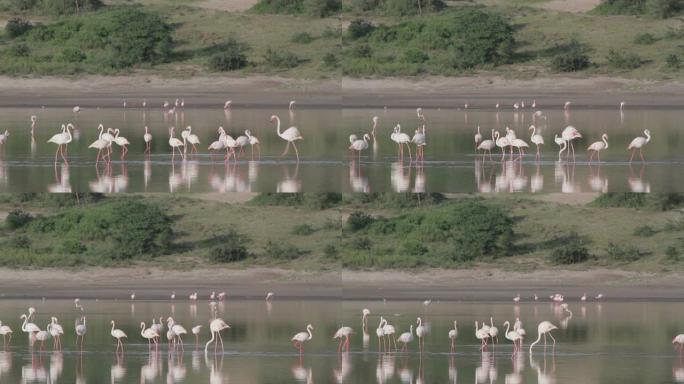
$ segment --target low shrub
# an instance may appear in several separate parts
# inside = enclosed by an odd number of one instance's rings
[[[32,243],[31,239],[27,236],[22,234],[16,234],[8,239],[6,244],[9,248],[18,249],[29,249]]]
[[[61,243],[59,251],[66,254],[81,254],[87,251],[87,247],[81,242],[77,240],[73,239],[66,239]]]
[[[338,66],[338,59],[337,57],[334,53],[330,52],[324,55],[322,59],[322,65],[325,67],[330,69],[335,68]]]
[[[8,55],[13,57],[22,58],[30,56],[31,50],[29,46],[26,43],[20,42],[11,45],[6,51]]]
[[[309,33],[305,32],[301,32],[296,34],[291,38],[292,43],[303,44],[308,44],[314,41],[314,38]]]
[[[331,243],[326,245],[323,250],[324,257],[328,259],[335,260],[337,259],[339,255],[339,251],[336,245]]]
[[[650,237],[656,234],[657,232],[655,229],[648,225],[644,225],[636,227],[633,233],[635,236],[644,237]]]
[[[681,61],[680,57],[676,54],[672,53],[674,54],[669,54],[666,58],[666,67],[670,69],[677,70],[681,68]]]
[[[591,255],[588,248],[588,239],[575,232],[571,232],[571,233],[561,238],[558,238],[554,241],[562,245],[553,250],[549,256],[549,261],[553,264],[567,265],[581,263],[587,261]]]
[[[20,209],[16,209],[9,212],[5,220],[7,228],[12,229],[17,229],[23,227],[31,222],[35,218],[31,214]]]
[[[606,257],[612,260],[616,261],[633,262],[641,259],[644,254],[637,247],[629,245],[630,246],[625,246],[617,244],[610,242],[606,248]]]
[[[292,231],[292,234],[300,236],[307,236],[312,234],[316,231],[315,230],[311,225],[304,223],[306,224],[300,224],[295,226]]]
[[[86,59],[86,54],[79,49],[74,47],[66,47],[62,49],[62,50],[59,56],[60,60],[71,63],[81,62]]]
[[[349,245],[351,249],[358,250],[370,250],[372,247],[372,241],[366,236],[355,236],[350,240]]]
[[[249,50],[249,46],[232,38],[222,45],[222,51],[213,55],[209,59],[209,69],[216,71],[230,71],[242,69],[248,65],[247,53]]]
[[[264,61],[265,65],[272,68],[281,69],[288,69],[293,68],[298,66],[300,61],[299,57],[295,54],[290,52],[280,52],[271,48],[268,48],[263,56]]]
[[[15,17],[9,19],[5,27],[5,31],[8,37],[15,38],[25,34],[30,31],[33,26],[30,22],[21,18]]]
[[[238,233],[235,229],[230,229],[228,232],[219,236],[220,244],[212,248],[209,253],[209,258],[212,262],[221,263],[227,263],[241,261],[247,259],[250,255],[247,246],[251,243],[251,239],[245,235]]]
[[[351,39],[358,39],[366,36],[370,34],[376,27],[369,21],[362,19],[354,19],[349,25],[347,29],[347,33]]]
[[[573,39],[567,44],[555,48],[559,53],[554,56],[551,61],[551,68],[556,71],[561,72],[573,72],[580,71],[589,67],[591,63],[588,53],[588,47],[578,41]]]
[[[676,246],[668,246],[665,250],[665,252],[666,260],[674,262],[676,262],[680,261],[680,253]]]
[[[356,211],[351,213],[347,220],[347,228],[353,231],[358,231],[363,229],[371,225],[375,220],[372,216],[360,211]]]
[[[641,33],[635,36],[634,41],[635,44],[646,45],[650,45],[656,42],[657,40],[655,36],[652,34],[647,32],[645,33]]]
[[[626,70],[639,68],[643,61],[639,56],[633,53],[628,52],[624,53],[611,49],[608,53],[606,59],[610,67],[616,69],[624,69]]]
[[[647,194],[639,193],[623,192],[625,193],[604,193],[592,201],[591,205],[598,207],[605,207],[603,208],[612,207],[635,208],[643,208],[647,203]]]
[[[296,259],[302,255],[303,251],[293,245],[280,242],[271,241],[269,240],[264,248],[265,254],[268,257],[277,260],[292,260]]]

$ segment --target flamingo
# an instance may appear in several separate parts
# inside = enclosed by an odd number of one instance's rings
[[[9,131],[7,130],[5,130],[5,132],[1,134],[0,135],[0,145],[4,144],[7,139],[9,135]]]
[[[494,131],[493,128],[491,132],[492,134],[492,139],[486,139],[484,140],[478,145],[477,150],[482,150],[483,152],[483,161],[484,159],[485,153],[488,152],[491,160],[491,150],[495,147],[494,136]]]
[[[194,326],[191,330],[192,334],[195,335],[196,341],[196,347],[199,343],[199,336],[201,329],[202,325],[196,325],[198,326]]]
[[[566,101],[564,104],[564,110],[566,110],[566,111],[570,109],[571,103],[572,105],[571,101]]]
[[[79,323],[78,319],[76,320],[75,327],[75,332],[77,336],[76,342],[78,346],[79,337],[80,339],[80,348],[82,351],[83,347],[83,344],[85,336],[87,330],[86,325],[86,317],[82,315],[81,319],[82,323]]]
[[[483,350],[487,345],[487,338],[489,337],[489,333],[484,329],[484,323],[482,329],[478,327],[478,323],[479,322],[475,321],[475,335],[477,339],[481,341],[481,348],[479,349]]]
[[[376,129],[379,121],[379,117],[377,116],[373,116],[372,121],[373,122],[371,134],[374,140],[375,140],[376,134]]]
[[[288,142],[287,146],[285,150],[281,156],[284,156],[287,152],[291,143],[294,148],[296,153],[297,161],[299,160],[298,150],[295,143],[296,140],[302,140],[303,138],[300,132],[296,127],[292,126],[288,128],[283,132],[281,134],[280,128],[281,124],[279,116],[272,115],[270,119],[272,123],[274,120],[277,124],[277,133],[279,137]]]
[[[192,149],[191,153],[193,152],[197,153],[197,150],[196,145],[200,144],[200,140],[196,134],[192,134],[192,128],[189,124],[184,132],[185,136],[183,136],[184,140],[186,140],[192,145]]]
[[[239,153],[237,154],[242,154],[244,150],[244,147],[249,144],[249,137],[245,135],[240,135],[235,139],[236,143],[236,146],[240,148]]]
[[[253,155],[254,147],[256,146],[258,154],[259,160],[260,158],[260,149],[259,145],[260,143],[259,139],[255,136],[252,135],[250,130],[245,130],[245,135],[248,137],[251,150],[251,156],[253,160]]]
[[[158,345],[157,338],[159,338],[160,337],[158,333],[152,328],[145,328],[145,323],[141,322],[140,326],[141,330],[141,336],[146,339],[147,339],[148,343],[148,347],[151,351],[151,346],[153,341],[156,349]]]
[[[168,101],[164,101],[163,106],[162,104],[163,108],[164,109],[168,109],[170,105]]]
[[[294,111],[296,102],[296,100],[291,100],[288,107],[289,111]]]
[[[145,132],[143,136],[144,141],[146,146],[144,153],[151,153],[151,148],[152,136],[149,132],[148,126],[145,126]]]
[[[569,146],[573,156],[573,160],[575,158],[575,154],[574,147],[572,143],[573,140],[577,138],[582,138],[582,136],[576,128],[572,126],[568,126],[562,131],[561,135],[562,139],[567,142]],[[568,157],[570,153],[571,152],[568,152]]]
[[[40,351],[44,350],[44,345],[45,341],[49,338],[50,335],[48,331],[40,330],[36,333],[35,338],[35,340],[41,342]],[[48,324],[49,328],[50,324]]]
[[[11,340],[13,332],[11,328],[7,325],[3,325],[1,321],[0,322],[0,333],[3,337],[3,346],[6,348],[9,343],[11,343]],[[7,335],[9,335],[9,342],[7,339]]]
[[[114,130],[114,137],[113,142],[120,146],[122,148],[121,151],[121,159],[123,160],[125,157],[128,151],[127,147],[130,143],[125,137],[121,136],[120,135],[120,131],[118,128]]]
[[[546,348],[546,336],[547,334],[552,338],[554,347],[555,347],[556,341],[554,337],[552,336],[551,331],[552,331],[558,328],[549,321],[542,321],[538,326],[538,337],[535,342],[530,345],[529,349],[530,355],[532,352],[533,346],[537,344],[540,340],[543,334],[544,338],[544,344]]]
[[[111,327],[112,327],[110,332],[111,336],[115,338],[117,341],[117,347],[116,351],[118,352],[118,351],[120,347],[123,353],[124,346],[123,343],[121,339],[123,338],[127,338],[127,336],[122,330],[118,329],[115,328],[115,321],[111,319]]]
[[[518,351],[521,347],[517,344],[522,341],[522,337],[517,331],[513,330],[514,331],[509,331],[510,327],[510,323],[507,320],[504,324],[505,328],[506,326],[505,333],[505,338],[513,342],[514,346],[514,352]]]
[[[21,328],[23,332],[28,333],[29,337],[31,341],[31,344],[33,344],[34,337],[34,333],[39,332],[40,330],[37,326],[36,324],[28,322],[29,317],[27,315],[23,314],[19,318],[24,320]]]
[[[227,110],[231,109],[232,104],[232,100],[227,100],[224,104],[223,110]]]
[[[587,299],[587,295],[585,292],[580,298],[581,301],[585,302]]]
[[[383,349],[386,349],[385,341],[384,336],[384,326],[386,322],[386,320],[382,317],[381,316],[380,321],[380,322],[376,330],[376,334],[378,339],[378,349],[380,350],[381,344],[381,340],[382,338],[382,343]]]
[[[521,297],[519,293],[513,298],[513,300],[516,304],[517,303],[520,301]]]
[[[455,350],[455,348],[456,340],[458,335],[458,331],[457,320],[454,320],[454,328],[450,330],[449,329],[448,336],[451,342],[451,350],[452,354]]]
[[[601,300],[604,296],[602,293],[598,293],[600,294],[596,295],[595,299],[597,300]]]
[[[218,336],[218,341],[219,339],[223,352],[223,344],[222,337],[220,333],[222,330],[231,328],[224,320],[220,318],[216,318],[210,322],[210,331],[212,335],[210,340],[205,344],[205,355],[207,352],[208,347],[212,342],[216,342],[216,337]],[[218,344],[218,343],[215,343],[215,354]]]
[[[534,110],[536,107],[536,99],[534,99],[531,106]]]
[[[31,136],[35,135],[34,134],[34,130],[36,127],[38,119],[36,115],[32,115],[30,118],[31,124]]]
[[[681,356],[682,353],[682,349],[684,348],[684,334],[678,334],[673,338],[672,343],[679,352]]]
[[[343,344],[347,352],[349,351],[349,340],[350,336],[353,332],[352,328],[347,326],[341,326],[336,332],[333,337],[333,339],[339,339],[338,350],[337,348],[338,353],[341,351]]]
[[[72,109],[73,113],[77,113],[76,114],[80,112],[81,109],[80,106],[74,106]]]
[[[405,133],[402,133],[400,124],[397,124],[394,129],[394,133],[391,136],[392,140],[396,142],[399,146],[401,155],[403,159],[403,145],[405,144],[409,151],[410,161],[412,161],[412,157],[410,148],[409,143],[411,140],[409,136]]]
[[[176,292],[174,291],[173,290],[170,296],[170,299],[173,300],[177,299],[176,298]]]
[[[226,148],[225,132],[222,134],[224,135],[219,137],[219,139],[213,142],[209,145],[208,149],[212,154],[212,160],[213,158],[214,152],[222,150]]]
[[[397,339],[397,341],[403,344],[401,351],[403,352],[407,350],[407,345],[411,342],[412,342],[414,338],[413,333],[413,323],[412,325],[411,323],[409,332],[405,332],[400,335]]]
[[[631,150],[630,163],[632,162],[636,149],[640,150],[639,151],[642,162],[645,162],[643,155],[642,149],[651,139],[650,129],[645,129],[643,132],[646,137],[642,137],[640,136],[633,139],[628,146],[628,150]]]
[[[531,138],[531,142],[536,145],[537,152],[536,157],[540,159],[540,146],[545,144],[544,143],[543,135],[536,133],[536,127],[532,124],[529,128],[532,132]]]
[[[621,101],[619,105],[620,112],[621,110],[622,112],[626,104],[625,101]]]
[[[181,336],[187,333],[186,329],[181,325],[175,322],[173,318],[168,316],[167,321],[167,328],[172,331],[175,336],[176,341],[181,344],[181,348],[183,348],[183,342]]]
[[[424,338],[427,334],[428,332],[425,326],[422,325],[422,319],[418,316],[417,321],[416,334],[418,338],[419,346],[419,351],[422,353],[424,349]]]
[[[182,151],[181,152],[180,147],[184,147],[184,145],[182,141],[174,137],[174,127],[170,127],[172,128],[169,128],[170,137],[168,141],[169,145],[172,149],[172,159],[175,155],[175,150],[178,149],[179,155],[180,153],[182,159],[184,159],[184,155]]]
[[[362,326],[364,329],[367,328],[368,317],[371,313],[371,311],[369,309],[365,308],[362,311]]]
[[[273,297],[274,297],[274,293],[272,292],[268,292],[265,299],[267,301],[272,301]]]
[[[562,160],[561,159],[562,152],[566,150],[567,150],[568,142],[564,140],[556,135],[555,140],[555,141],[559,146],[560,148],[558,154],[558,158],[559,164]]]
[[[518,148],[519,152],[519,157],[521,160],[524,153],[524,149],[522,148],[528,148],[529,146],[524,140],[516,138],[514,138],[514,139],[510,141],[511,147],[511,148],[515,147]]]
[[[425,126],[426,125],[422,125],[422,131],[416,128],[413,138],[410,140],[415,143],[416,147],[416,156],[417,161],[421,160],[422,162],[424,159],[424,149],[426,145]]]
[[[597,141],[593,143],[588,147],[588,151],[592,151],[592,152],[589,159],[590,164],[592,160],[595,153],[596,154],[598,158],[598,162],[600,162],[600,151],[608,148],[608,144],[607,139],[608,139],[608,135],[604,133],[601,137],[603,141]]]
[[[47,328],[49,332],[53,338],[54,339],[53,348],[53,350],[56,345],[60,350],[61,348],[61,337],[64,333],[63,327],[58,323],[58,319],[57,318],[53,316],[51,319],[50,327]]]
[[[421,108],[417,108],[416,111],[417,117],[423,121],[424,123],[425,121],[425,117],[423,113],[422,114],[423,109]]]
[[[351,144],[349,148],[349,150],[353,151],[357,151],[358,155],[358,159],[360,163],[360,160],[361,152],[366,149],[368,148],[368,141],[370,140],[370,136],[368,134],[364,134],[364,135],[362,140],[354,140]]]
[[[383,327],[383,332],[385,336],[385,337],[388,341],[388,345],[391,350],[392,340],[394,340],[394,348],[396,352],[396,348],[397,350],[395,336],[396,330],[394,326],[390,324],[385,320],[385,324]]]
[[[72,135],[70,131],[69,126],[62,124],[62,132],[54,135],[48,140],[48,143],[53,143],[59,145],[55,154],[55,161],[56,163],[58,154],[61,154],[62,158],[67,165],[68,163],[64,154],[65,148],[72,140]]]
[[[305,332],[300,332],[294,335],[291,340],[294,346],[299,349],[300,354],[303,353],[303,343],[312,339],[313,335],[312,334],[313,326],[310,324],[308,324]]]
[[[506,137],[500,137],[500,135],[498,131],[496,131],[495,134],[495,144],[500,148],[501,148],[502,157],[502,161],[504,160],[505,156],[505,148],[510,145],[510,143]]]
[[[483,138],[480,132],[480,127],[478,124],[477,129],[477,133],[474,135],[474,139],[476,148],[478,147]]]
[[[498,328],[494,325],[493,321],[493,317],[490,317],[490,321],[489,334],[493,344],[496,339],[496,343],[498,343]]]
[[[98,127],[98,128],[100,132],[99,133],[98,139],[91,144],[90,144],[88,148],[91,148],[98,149],[98,153],[96,159],[96,163],[98,162],[101,156],[103,150],[107,149],[110,143],[102,138],[104,126],[101,123]],[[101,157],[104,159],[104,156]]]
[[[136,293],[134,292],[133,291],[130,295],[130,300],[133,301],[134,301],[136,297]]]

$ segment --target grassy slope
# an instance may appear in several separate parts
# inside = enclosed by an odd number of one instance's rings
[[[544,0],[477,0],[508,16],[518,29],[517,38],[520,43],[519,52],[522,58],[518,63],[494,69],[493,74],[519,78],[530,78],[549,75],[547,50],[559,42],[574,37],[592,46],[591,59],[598,66],[576,75],[584,77],[596,74],[604,74],[643,79],[684,79],[684,70],[674,71],[665,68],[665,57],[674,52],[684,59],[684,52],[681,47],[683,39],[661,39],[650,45],[634,44],[634,37],[640,33],[648,32],[660,39],[668,29],[683,29],[684,25],[680,18],[657,20],[627,16],[607,16],[542,10]],[[337,77],[337,73],[321,68],[321,59],[325,53],[335,51],[339,40],[334,38],[319,38],[324,28],[340,28],[338,18],[315,19],[282,15],[260,15],[219,11],[197,7],[198,0],[138,0],[137,2],[162,13],[178,28],[176,32],[178,61],[142,71],[159,73],[171,76],[190,76],[205,73],[207,56],[217,51],[215,46],[230,37],[235,37],[250,44],[249,60],[257,65],[233,74],[238,75],[249,73],[278,73],[300,78]],[[284,70],[265,68],[258,64],[263,61],[262,55],[268,47],[278,48],[286,52],[293,52],[303,60],[302,64],[294,69]],[[647,61],[642,67],[631,71],[615,70],[605,66],[606,56],[610,48],[623,52],[634,52]],[[317,38],[311,44],[298,44],[291,41],[292,36],[300,32],[307,32]],[[384,17],[364,16],[377,22],[392,23],[395,19]],[[346,13],[343,17],[343,23],[358,16]],[[113,0],[110,4],[125,3],[119,0]],[[457,1],[450,4],[458,6],[464,2]],[[9,16],[0,14],[0,20]],[[0,48],[5,44],[0,38]]]
[[[497,260],[496,265],[522,271],[551,267],[544,261],[550,250],[542,245],[557,235],[573,230],[590,237],[592,253],[599,256],[599,261],[593,261],[569,268],[584,269],[597,265],[612,265],[629,270],[653,271],[678,270],[684,263],[673,263],[666,260],[664,252],[668,246],[675,245],[681,250],[683,244],[680,232],[660,232],[651,237],[639,237],[634,235],[634,229],[646,223],[656,229],[662,228],[669,220],[681,218],[681,211],[661,212],[620,208],[601,208],[569,205],[552,202],[542,202],[535,197],[498,196],[488,198],[492,203],[503,205],[515,218],[516,245],[521,249],[530,249],[521,254]],[[323,257],[323,248],[339,236],[339,230],[323,228],[326,222],[340,219],[358,207],[344,206],[338,209],[316,210],[301,208],[262,206],[241,203],[233,204],[198,199],[192,196],[182,197],[154,195],[146,198],[168,206],[170,214],[177,219],[175,226],[175,244],[180,245],[194,244],[194,249],[158,258],[152,263],[175,268],[190,268],[206,261],[202,258],[210,248],[200,246],[201,241],[221,232],[232,226],[242,233],[249,235],[253,241],[249,248],[252,253],[261,254],[268,240],[294,245],[308,252],[296,261],[296,266],[310,269],[337,268]],[[646,256],[635,263],[620,263],[601,259],[609,242],[637,246]],[[247,265],[276,265],[290,268],[294,263],[275,261],[260,257],[255,260],[232,264],[235,268]],[[307,223],[317,230],[313,234],[305,236],[292,234],[292,228],[301,223]],[[388,217],[400,213],[396,210],[372,209],[372,213]],[[0,208],[0,217],[13,208],[17,203],[1,203]],[[50,209],[28,206],[23,209],[49,215]],[[391,246],[378,241],[387,241],[374,238],[374,247]],[[52,244],[41,244],[47,248]]]

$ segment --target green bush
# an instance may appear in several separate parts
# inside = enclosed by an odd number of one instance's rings
[[[271,241],[269,240],[266,245],[264,250],[267,257],[278,260],[292,260],[296,259],[303,254],[303,251],[293,245],[280,242]]]
[[[681,60],[677,54],[669,54],[666,58],[666,67],[670,69],[678,70],[681,66]]]
[[[284,52],[282,53],[277,50],[272,49],[268,48],[263,57],[266,65],[273,68],[282,69],[288,69],[293,68],[299,65],[300,60],[296,54],[289,52]]]
[[[374,10],[381,5],[382,1],[383,0],[352,0],[352,6],[355,10],[362,11],[362,12]]]
[[[636,227],[633,233],[635,236],[644,237],[650,237],[656,234],[658,232],[650,226],[648,225],[641,225],[643,226]]]
[[[337,246],[334,244],[328,244],[324,247],[323,251],[325,258],[329,259],[334,260],[338,258],[339,252]]]
[[[209,68],[214,71],[230,71],[244,68],[248,64],[247,53],[249,48],[246,44],[238,42],[237,40],[230,38],[225,44],[221,52],[215,54],[209,58]]]
[[[429,249],[425,245],[418,241],[414,240],[411,240],[404,242],[403,247],[405,253],[409,255],[416,256],[420,256],[428,253]]]
[[[65,239],[61,244],[60,248],[60,252],[67,254],[81,254],[87,251],[87,247],[79,241],[74,239]]]
[[[239,233],[233,229],[231,229],[226,233],[220,236],[219,235],[220,244],[211,249],[209,253],[209,258],[212,262],[221,263],[225,263],[241,261],[246,259],[250,256],[248,251],[247,246],[251,241],[248,237]]]
[[[352,20],[348,27],[347,32],[351,39],[358,39],[366,36],[370,34],[375,28],[373,24],[369,21],[362,19],[356,19]]]
[[[411,63],[423,63],[427,61],[429,57],[423,50],[416,48],[410,48],[403,52],[403,61]]]
[[[8,239],[6,244],[9,248],[18,249],[29,249],[32,243],[30,238],[27,236],[22,234],[18,234],[13,236]]]
[[[33,26],[30,22],[21,18],[15,17],[9,19],[6,24],[5,29],[7,36],[11,38],[15,38],[25,34],[30,31]]]
[[[591,63],[588,54],[588,50],[587,46],[573,39],[568,44],[556,47],[555,50],[560,52],[554,56],[551,61],[551,68],[556,71],[561,72],[576,72],[588,68]]]
[[[80,62],[84,61],[86,59],[86,55],[80,49],[72,47],[65,47],[62,51],[60,55],[60,60],[71,63]]]
[[[7,228],[12,229],[17,229],[23,227],[31,222],[35,218],[31,214],[20,209],[16,209],[9,212],[5,220]]]
[[[680,0],[646,0],[646,13],[654,17],[663,19],[671,17],[676,15],[680,13],[684,10],[684,3]]]
[[[554,264],[560,264],[565,265],[581,263],[587,261],[590,257],[590,253],[587,245],[589,240],[582,236],[581,236],[575,232],[572,232],[566,236],[554,240],[561,245],[554,249],[549,256],[549,261]]]
[[[680,253],[676,246],[668,246],[665,251],[666,260],[674,262],[676,262],[680,261]]]
[[[338,59],[337,57],[334,53],[330,52],[324,55],[322,59],[322,65],[327,68],[336,68],[338,65]]]
[[[652,34],[647,32],[645,33],[641,33],[635,36],[634,41],[635,44],[646,45],[650,45],[657,41],[656,37]]]
[[[351,213],[347,220],[347,227],[352,231],[358,231],[367,227],[371,225],[375,220],[372,216],[360,211],[356,211]]]
[[[291,41],[294,43],[301,44],[308,44],[314,41],[314,39],[309,33],[305,32],[299,32],[301,33],[297,33],[292,37]]]
[[[50,14],[59,15],[74,14],[80,12],[96,10],[102,7],[103,3],[99,0],[77,0],[73,1],[57,0],[40,0],[39,3],[44,11],[45,12]]]
[[[624,193],[606,193],[602,194],[594,200],[592,201],[591,205],[598,207],[613,207],[636,208],[644,207],[647,203],[648,194],[626,192]]]
[[[642,59],[637,55],[633,53],[623,53],[616,50],[610,49],[606,58],[608,63],[611,68],[618,69],[635,69],[640,67],[642,63]]]
[[[624,246],[610,242],[606,248],[606,254],[607,258],[617,261],[631,262],[636,261],[642,258],[643,254],[637,247],[633,246]]]
[[[370,250],[372,247],[372,241],[366,236],[355,236],[350,240],[349,245],[351,249],[358,250]]]
[[[441,0],[383,0],[383,8],[386,13],[393,15],[408,15],[420,13],[440,11],[446,7],[446,4]]]
[[[371,58],[373,54],[373,50],[369,44],[360,44],[353,46],[350,52],[350,56],[352,57],[359,58]]]
[[[342,194],[338,193],[262,193],[250,200],[251,204],[263,206],[280,206],[303,207],[320,210],[334,207],[339,205],[342,201]]]
[[[684,4],[679,0],[603,0],[601,4],[596,7],[593,11],[600,14],[616,14],[639,15],[649,15],[658,18],[668,18],[676,15],[684,9]]]
[[[327,17],[337,13],[341,10],[342,6],[341,0],[304,0],[304,8],[307,14],[317,17]]]
[[[26,57],[30,56],[31,50],[29,46],[25,43],[21,42],[17,43],[15,43],[10,46],[6,51],[9,56],[16,57]]]
[[[300,224],[295,226],[292,231],[292,234],[302,236],[307,236],[312,234],[316,231],[315,230],[311,225],[304,223],[305,224]]]

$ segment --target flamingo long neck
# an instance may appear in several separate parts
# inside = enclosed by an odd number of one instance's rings
[[[214,332],[213,330],[211,331],[212,335],[211,339],[205,344],[205,354],[207,353],[208,347],[211,343],[215,341],[216,333],[218,332]]]
[[[492,316],[491,318],[490,316],[490,321],[491,327],[494,327],[493,320]]]
[[[277,127],[277,132],[278,136],[281,136],[281,124],[280,120],[278,116],[275,116]]]
[[[28,321],[28,317],[24,315],[24,321],[22,325],[22,331],[26,332],[27,331],[26,326],[26,325]]]
[[[506,336],[510,335],[509,334],[510,324],[508,321],[504,324],[506,328]]]
[[[307,326],[307,330],[309,337],[309,339],[312,339],[312,334],[311,327],[309,326]]]
[[[538,338],[531,344],[529,350],[530,348],[530,353],[531,355],[532,347],[535,345],[541,340],[541,337],[543,332],[539,332],[538,334]]]
[[[71,131],[69,126],[67,126],[66,129],[67,138],[67,142],[70,142],[73,138]]]
[[[422,319],[420,318],[418,318],[418,326],[422,326]]]
[[[115,328],[115,324],[113,321],[111,325],[112,325],[111,331],[113,332]]]
[[[532,131],[532,136],[534,136],[536,132],[536,128],[533,124],[531,127]]]
[[[143,321],[143,324],[142,322],[140,326],[141,330],[141,336],[145,337],[144,332],[145,328],[145,324]]]
[[[409,332],[412,336],[413,332],[413,326],[411,323],[410,328],[410,332]]]
[[[649,142],[651,138],[650,132],[647,130],[645,130],[644,133],[646,136],[646,142]]]
[[[602,139],[605,145],[605,149],[607,149],[608,148],[607,135],[604,134],[602,137]]]

